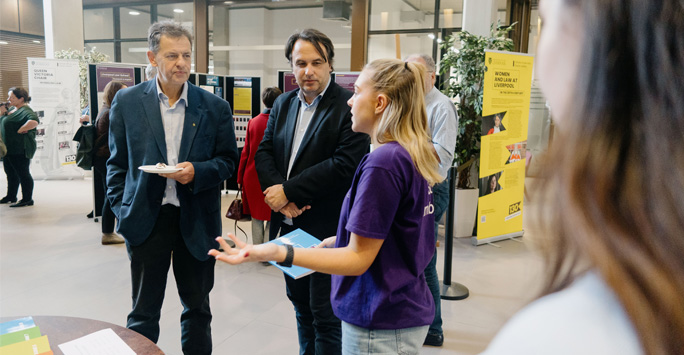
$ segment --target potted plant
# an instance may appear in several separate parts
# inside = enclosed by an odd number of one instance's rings
[[[515,24],[502,28],[498,22],[497,25],[492,24],[489,36],[480,36],[464,31],[458,33],[445,39],[441,46],[443,54],[440,65],[440,74],[447,79],[443,84],[443,93],[455,101],[459,118],[458,133],[453,165],[457,167],[456,199],[455,214],[456,237],[471,236],[475,219],[478,194],[477,186],[471,186],[471,169],[479,164],[483,98],[483,87],[485,68],[485,50],[513,51],[514,46],[513,41],[507,36]],[[461,44],[459,48],[454,44]]]

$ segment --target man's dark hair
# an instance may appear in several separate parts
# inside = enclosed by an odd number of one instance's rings
[[[148,46],[149,50],[156,54],[159,53],[161,36],[164,35],[173,38],[178,38],[184,36],[188,38],[192,47],[193,38],[191,33],[179,23],[169,20],[165,20],[163,21],[157,22],[151,25],[148,30]]]
[[[278,96],[282,94],[282,91],[277,87],[267,87],[262,93],[262,100],[266,108],[272,108],[274,102]]]
[[[319,54],[327,61],[332,69],[334,54],[334,47],[332,41],[323,33],[315,29],[305,29],[303,30],[298,30],[289,37],[285,49],[285,55],[289,63],[292,65],[292,53],[295,43],[300,39],[311,43]],[[325,54],[323,48],[325,48]]]

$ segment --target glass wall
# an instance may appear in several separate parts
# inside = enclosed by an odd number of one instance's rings
[[[460,31],[463,23],[463,0],[370,0],[369,9],[369,34],[367,52],[368,61],[381,58],[392,57],[403,57],[418,52],[430,55],[438,62],[440,57],[439,48],[442,38]],[[496,0],[496,5],[498,9],[498,18],[502,24],[506,24],[506,0]]]
[[[350,20],[342,18],[324,18],[323,4],[319,1],[306,1],[306,6],[294,8],[290,6],[286,6],[288,2],[275,3],[266,5],[260,4],[253,6],[235,6],[219,4],[209,6],[209,72],[220,75],[243,76],[256,76],[262,78],[262,87],[277,86],[277,76],[279,70],[291,70],[284,53],[285,44],[288,38],[296,29],[315,28],[326,34],[332,40],[335,50],[333,69],[338,72],[350,70],[351,47],[351,33]]]
[[[438,48],[442,36],[460,31],[462,24],[463,0],[371,0],[369,15],[368,62],[379,58],[396,57],[402,58],[414,53],[421,53],[431,55],[436,59],[439,57]]]
[[[84,44],[87,51],[94,49],[99,52],[108,55],[109,61],[113,62],[115,57],[114,43],[110,42],[89,42]]]
[[[96,9],[84,9],[84,38],[87,42],[89,40],[106,39],[114,39],[114,31],[113,8],[98,8]]]
[[[120,34],[120,38],[125,39],[129,39],[145,37],[150,24],[152,23],[151,18],[152,18],[150,6],[133,6],[129,7],[119,7]]]
[[[372,0],[370,4],[369,31],[385,30],[422,29],[434,29],[434,24],[435,4],[437,0],[416,0],[412,1],[394,0]]]
[[[138,42],[121,42],[121,58],[120,62],[124,63],[139,64],[148,64],[147,52],[148,48],[147,41],[140,41]]]
[[[189,2],[190,3],[176,3],[160,5],[157,5],[158,19],[159,21],[166,20],[172,20],[184,24],[187,28],[187,24],[189,24],[191,30],[194,18],[193,3]]]
[[[150,25],[157,21],[170,19],[179,22],[192,33],[194,28],[194,14],[192,1],[160,4],[145,4],[143,0],[131,5],[100,5],[84,6],[84,39],[86,50],[95,47],[97,51],[107,54],[112,62],[118,62],[147,65],[148,61],[146,54],[147,48],[147,32]]]
[[[400,50],[399,58],[403,59],[412,54],[417,53],[431,54],[433,49],[433,40],[429,37],[433,34],[417,33],[411,33],[407,34],[385,34],[369,35],[368,42],[368,61],[383,58],[397,58],[396,49],[399,48]],[[398,44],[397,42],[398,35]]]

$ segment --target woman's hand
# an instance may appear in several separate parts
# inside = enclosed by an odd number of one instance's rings
[[[316,248],[335,248],[336,236],[332,236],[323,240],[321,243],[316,246]]]
[[[248,244],[244,242],[230,233],[228,233],[228,237],[235,243],[235,248],[231,247],[221,236],[216,238],[224,252],[220,252],[216,249],[212,249],[207,253],[216,259],[232,265],[241,264],[247,262],[266,261],[277,260],[278,252],[278,245],[271,243],[262,244],[258,245]]]

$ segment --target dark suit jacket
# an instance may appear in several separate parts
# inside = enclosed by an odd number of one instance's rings
[[[119,221],[117,229],[132,246],[140,245],[148,238],[158,217],[167,179],[155,174],[141,172],[138,167],[144,165],[154,165],[160,162],[168,164],[165,136],[156,89],[156,81],[152,80],[118,92],[111,106],[109,144],[111,156],[107,163],[107,193],[112,209]],[[235,169],[238,157],[231,109],[227,102],[188,83],[188,105],[186,109],[178,160],[192,162],[195,172],[194,181],[186,185],[176,184],[180,206],[180,226],[182,235],[188,248],[194,257],[200,260],[208,260],[207,250],[219,247],[214,238],[221,235],[220,194],[220,183],[231,176]]]
[[[289,201],[293,202],[300,208],[310,204],[311,208],[293,220],[294,228],[301,228],[321,240],[336,234],[341,206],[345,195],[349,188],[356,169],[361,159],[369,151],[370,137],[363,133],[356,133],[351,130],[351,113],[347,101],[353,94],[334,83],[330,84],[318,105],[306,131],[290,174],[290,178],[286,179],[300,103],[297,95],[299,89],[284,94],[278,97],[272,109],[266,130],[255,157],[256,168],[262,189],[278,184],[283,184],[284,191]],[[275,238],[279,233],[283,217],[281,213],[272,212],[270,238]]]

